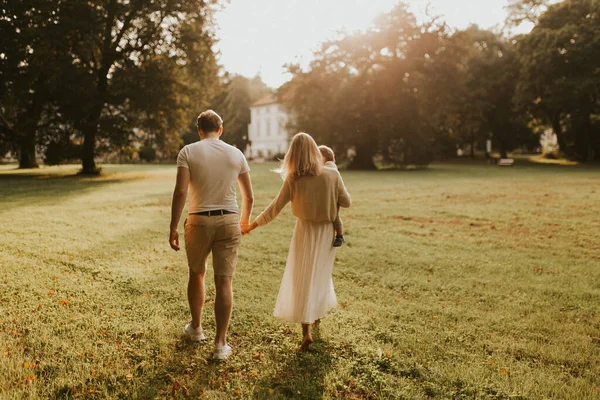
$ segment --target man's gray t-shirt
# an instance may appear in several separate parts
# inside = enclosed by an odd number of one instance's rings
[[[204,139],[198,142],[187,145],[180,151],[177,160],[177,167],[189,168],[190,172],[190,194],[189,213],[194,213],[221,209],[233,212],[239,212],[236,196],[236,188],[238,176],[250,171],[246,158],[240,150],[218,139]]]

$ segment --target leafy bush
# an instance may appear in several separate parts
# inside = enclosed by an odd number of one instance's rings
[[[81,146],[75,144],[69,140],[63,140],[61,141],[51,141],[46,147],[44,154],[44,163],[47,165],[57,165],[67,163],[79,159],[81,150]]]
[[[140,159],[148,162],[152,162],[156,160],[156,151],[153,147],[149,146],[142,146],[139,150],[139,157]]]

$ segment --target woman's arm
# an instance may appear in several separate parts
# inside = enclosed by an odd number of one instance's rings
[[[291,199],[291,188],[289,182],[286,180],[283,184],[278,194],[268,207],[263,211],[247,229],[242,232],[244,233],[248,233],[253,230],[260,226],[266,225],[277,217],[277,216],[285,206]]]
[[[350,207],[352,203],[352,199],[345,186],[340,174],[338,172],[338,189],[337,187],[338,195],[338,204],[342,207],[346,208]]]

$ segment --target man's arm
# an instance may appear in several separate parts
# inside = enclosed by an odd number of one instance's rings
[[[176,183],[172,198],[171,217],[169,240],[169,243],[172,248],[177,251],[180,249],[179,244],[178,227],[183,209],[186,201],[190,176],[189,169],[184,167],[178,167],[177,174]]]
[[[240,221],[240,225],[243,230],[249,223],[249,220],[252,213],[254,200],[253,195],[253,190],[250,176],[249,172],[238,175],[238,183],[242,197],[242,212]]]

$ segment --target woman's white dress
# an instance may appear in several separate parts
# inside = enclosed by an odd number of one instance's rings
[[[334,229],[331,222],[319,222],[297,219],[291,242],[286,265],[275,307],[274,316],[292,322],[309,324],[325,316],[327,312],[337,305],[337,301],[332,280],[332,272],[335,259],[335,248],[332,244],[334,235]]]
[[[326,165],[319,176],[306,176],[296,180],[286,180],[277,196],[271,203],[256,219],[260,227],[275,219],[289,201],[292,205],[292,210],[297,219],[291,242],[286,265],[275,307],[274,315],[287,321],[307,324],[323,317],[329,310],[337,305],[332,278],[336,250],[333,246],[334,231],[333,222],[337,218],[338,206],[347,207],[351,206],[351,199],[336,168],[334,164],[330,169]]]

